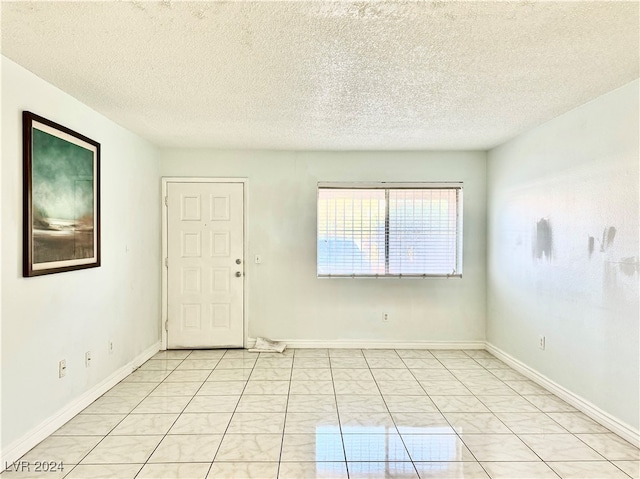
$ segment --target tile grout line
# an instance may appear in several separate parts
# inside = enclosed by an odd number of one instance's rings
[[[520,439],[521,438],[499,418],[495,414],[480,398],[478,398],[476,394],[463,383],[464,386],[472,393],[474,398],[475,398],[495,416],[505,427],[526,446],[529,450],[535,454],[535,451],[534,451]],[[478,459],[471,449],[466,444],[463,438],[458,433],[458,436],[467,449],[468,449],[480,466],[490,478],[491,476],[483,464]],[[468,357],[473,360],[478,364],[485,370],[487,370],[485,367],[470,356]],[[460,379],[447,368],[448,371],[455,376],[457,380],[461,382]],[[450,423],[444,414],[445,420]],[[542,459],[536,454],[543,463]],[[491,461],[482,461],[485,462],[493,462]],[[467,352],[464,353],[468,356]],[[455,432],[455,427],[454,430]],[[457,430],[456,433],[457,435]],[[555,471],[554,472],[555,475]]]
[[[519,434],[517,433],[502,420],[498,417],[496,413],[492,411],[486,403],[479,398],[473,393],[476,398],[497,418],[500,422],[528,448],[532,452],[541,460],[541,462],[551,469],[553,473],[560,477],[538,454],[521,439]],[[489,369],[472,357],[472,359],[476,361],[483,368],[490,373],[507,387],[511,389],[515,392],[518,397],[523,397],[519,392],[512,388],[507,384],[500,378],[499,378]],[[546,413],[541,411],[539,412],[546,416]],[[483,461],[486,462],[493,462],[491,461]],[[484,470],[484,467],[481,463],[481,465]],[[537,408],[534,404],[533,406],[537,409]],[[509,414],[507,412],[502,414]],[[536,414],[538,413],[533,413]]]
[[[431,401],[438,412],[443,418],[447,423],[455,435],[463,444],[469,451],[476,461],[484,471],[484,467],[480,463],[475,455],[466,445],[460,436],[457,431],[446,417],[441,409],[431,397],[425,388],[419,380],[415,376],[412,370],[406,364],[404,358],[400,357],[402,361],[424,392],[427,397]],[[433,354],[431,350],[427,350],[440,364],[446,371],[459,381],[457,377],[453,374],[439,358]],[[404,439],[401,434],[401,436],[404,444]]]
[[[405,450],[405,452],[409,458],[417,478],[420,478],[420,475],[418,471],[413,458],[409,452],[403,437],[399,430],[391,412],[389,409],[387,402],[375,376],[367,359],[366,355],[363,354],[366,363],[369,371],[378,390],[381,398],[384,404],[388,414],[394,426],[396,432]],[[393,351],[406,367],[406,365],[395,349]]]
[[[486,473],[488,477],[491,477],[477,457],[466,444],[461,436],[456,429],[451,423],[444,413],[437,404],[431,397],[423,385],[418,381],[419,384],[440,414],[447,423],[455,435],[462,443],[485,473]],[[456,376],[440,359],[440,358],[433,354],[432,351],[429,351],[432,355],[441,365],[441,366],[459,382],[475,397],[476,397],[474,393]],[[410,368],[408,368],[412,375],[413,373]]]
[[[347,479],[349,479],[350,475],[347,456],[346,452],[346,448],[344,443],[344,439],[338,403],[334,377],[333,372],[333,367],[331,359],[330,350],[328,350],[327,355],[329,364],[329,368],[331,376],[331,381],[334,394],[333,394],[336,407],[336,413],[338,420],[338,427],[340,434],[340,438],[342,446],[342,449],[345,461],[344,462],[345,468],[347,475]],[[362,351],[360,350],[360,351],[362,355]]]
[[[288,388],[287,397],[285,405],[285,410],[283,422],[282,434],[280,448],[276,473],[276,478],[280,477],[280,470],[282,459],[282,454],[284,442],[284,438],[286,427],[289,400],[291,392],[291,386],[294,364],[295,366],[295,358],[296,354],[295,349],[292,357],[291,370],[289,376],[289,381]]]
[[[508,384],[491,369],[479,361],[479,359],[488,359],[483,357],[477,358],[469,355],[466,351],[461,350],[458,352],[466,354],[467,359],[472,359],[474,363],[479,365],[478,369],[475,367],[471,368],[471,363],[464,363],[452,364],[453,369],[449,369],[443,362],[448,356],[441,358],[437,357],[429,350],[425,350],[434,357],[444,370],[451,375],[451,380],[460,384],[468,391],[469,395],[460,396],[473,398],[489,410],[486,412],[499,421],[509,432],[489,432],[491,428],[478,428],[478,432],[470,432],[469,435],[477,434],[498,435],[503,434],[517,437],[520,442],[537,457],[540,463],[545,465],[552,474],[558,474],[552,466],[552,464],[562,462],[581,462],[608,463],[608,467],[612,467],[619,471],[627,478],[628,473],[612,461],[626,461],[630,459],[609,459],[587,443],[581,438],[577,434],[586,434],[598,436],[610,434],[617,437],[614,433],[609,432],[608,430],[595,432],[575,433],[572,432],[556,421],[549,415],[555,412],[553,411],[548,412],[539,408],[536,404]],[[492,389],[494,383],[499,388],[497,380],[501,384],[513,391],[513,398],[523,399],[535,409],[531,414],[540,414],[540,418],[544,417],[546,419],[557,425],[564,432],[550,433],[544,433],[526,432],[518,434],[499,417],[500,412],[494,412],[492,408],[500,410],[505,409],[512,409],[508,407],[504,407],[502,402],[492,402],[492,397],[509,396],[511,394],[505,394],[499,389]],[[600,459],[557,459],[547,462],[520,437],[529,435],[536,436],[542,436],[547,435],[556,435],[567,434],[576,439],[589,450],[593,451]],[[71,468],[62,477],[67,477],[73,474],[82,461],[89,455],[108,437],[119,437],[117,436],[109,436],[112,432],[131,416],[149,415],[156,414],[172,414],[174,413],[134,412],[146,400],[152,397],[153,392],[159,388],[161,384],[175,384],[178,390],[180,384],[189,381],[166,381],[186,361],[190,358],[194,351],[190,350],[186,356],[178,361],[175,367],[168,372],[165,377],[156,384],[146,395],[138,397],[134,396],[107,396],[110,398],[127,400],[129,398],[136,400],[135,405],[127,406],[130,410],[104,435],[95,435],[100,439],[92,448],[79,459],[77,464],[73,464]],[[196,397],[198,393],[212,376],[230,351],[225,349],[221,356],[216,359],[215,364],[209,371],[202,383],[194,393],[189,396],[186,404],[160,440],[155,446],[143,464],[128,462],[110,462],[101,465],[123,465],[140,466],[134,476],[139,477],[146,466],[150,464],[149,461],[160,445],[168,436],[171,429],[184,414],[186,410]],[[388,414],[391,418],[397,433],[401,440],[406,452],[409,453],[403,436],[400,432],[389,406],[387,400],[382,392],[379,382],[384,382],[385,389],[393,384],[386,384],[393,379],[404,379],[401,377],[395,377],[387,378],[382,374],[379,379],[373,374],[376,369],[385,368],[384,362],[377,364],[372,370],[371,363],[372,360],[385,359],[390,359],[390,356],[381,355],[378,359],[374,352],[369,360],[364,354],[364,350],[358,350],[359,356],[364,358],[366,366],[366,370],[373,379]],[[399,350],[389,350],[389,352],[393,351],[394,357],[399,357],[403,365],[403,368],[409,371],[414,381],[417,381],[421,389],[426,393],[426,397],[431,401],[435,409],[444,419],[451,428],[460,441],[467,447],[463,439],[453,426],[451,421],[447,418],[438,405],[434,402],[432,397],[427,390],[429,381],[437,381],[436,377],[430,378],[427,374],[424,383],[418,380],[414,371],[421,369],[419,366],[413,369],[407,365],[407,360],[412,359],[410,356],[406,358],[400,355]],[[233,418],[238,411],[239,405],[246,391],[250,378],[257,374],[256,366],[259,360],[262,355],[258,355],[258,358],[254,361],[247,379],[243,379],[244,384],[224,432],[207,471],[207,476],[210,474],[216,457],[219,453],[222,443],[227,435]],[[282,458],[287,414],[288,416],[291,395],[294,369],[297,354],[294,349],[291,361],[291,368],[289,372],[289,381],[285,409],[283,430],[281,440],[280,456],[278,462],[277,475],[281,473]],[[350,477],[344,437],[344,433],[340,419],[335,381],[334,370],[331,359],[330,350],[327,350],[327,357],[331,379],[338,423],[347,472],[347,477]],[[482,461],[485,463],[490,463],[503,462],[507,463],[514,462],[523,462],[523,460],[510,459],[512,460],[496,460]],[[481,469],[486,472],[485,466],[479,461],[474,453],[469,449],[470,454]],[[138,382],[127,382],[126,384],[136,385],[134,384],[153,384],[157,381],[140,381]],[[461,413],[468,412],[459,408],[453,408],[447,414]],[[140,370],[140,368],[136,368],[131,374],[118,383],[118,385],[123,383],[128,378]],[[529,394],[529,396],[540,397],[555,397],[554,395],[539,394]],[[409,459],[417,473],[420,474],[417,470],[416,462],[409,454]],[[158,434],[137,434],[134,432],[130,435],[139,436],[161,436]],[[207,462],[193,461],[182,463],[183,464],[204,464]],[[153,396],[154,398],[163,399],[173,398],[176,396]],[[243,371],[246,369],[242,366],[239,368],[232,368],[228,371]],[[574,413],[579,413],[579,411],[568,412],[560,410],[557,412],[568,415]],[[512,410],[515,414],[519,413],[524,414],[529,411],[522,411]],[[85,434],[73,435],[73,434],[66,437],[81,437]],[[84,414],[82,411],[76,415],[91,416],[91,414]],[[120,415],[120,413],[106,413],[103,415]],[[356,461],[363,463],[373,463],[377,461]],[[359,369],[350,367],[345,370],[352,371]],[[476,394],[475,390],[481,391],[480,397]],[[459,395],[443,395],[446,397],[455,397]],[[148,361],[163,361],[153,358]],[[395,392],[391,391],[388,396],[393,396]],[[118,401],[112,401],[117,408]],[[166,464],[170,462],[165,461],[157,464]],[[241,363],[245,358],[243,357],[238,359]],[[166,369],[157,371],[167,373]],[[494,363],[485,363],[492,367]],[[97,467],[97,463],[88,466]],[[509,406],[509,401],[505,401],[506,406]],[[488,380],[486,384],[481,383],[484,380]],[[458,364],[464,365],[469,364],[466,368]],[[53,437],[65,437],[65,435],[61,435]],[[243,462],[257,462],[249,460]],[[486,406],[493,403],[492,407]],[[302,355],[299,359],[305,358]],[[94,414],[101,414],[99,411]],[[183,435],[190,435],[188,432]],[[473,390],[469,389],[471,387],[475,388]],[[103,395],[95,401],[105,396]],[[457,359],[456,356],[451,359]],[[420,365],[420,363],[411,363],[416,364]],[[109,403],[104,406],[108,407]],[[215,399],[214,395],[211,399]],[[85,410],[91,406],[90,404]],[[89,434],[85,436],[93,436]],[[366,396],[366,393],[361,393]],[[493,368],[497,370],[500,368]],[[351,379],[348,381],[355,381]],[[484,400],[480,399],[482,396]]]
[[[244,386],[239,396],[236,404],[224,432],[222,433],[222,437],[211,462],[208,469],[204,479],[207,479],[210,473],[216,458],[219,452],[223,442],[225,438],[230,425],[237,410],[237,408],[243,396],[251,376],[260,357],[262,353],[258,353],[257,352],[258,356],[252,366],[251,371],[245,382]],[[244,362],[244,355],[240,359]],[[243,348],[241,351],[245,351]],[[245,368],[240,368],[243,370]]]
[[[548,412],[542,410],[513,388],[502,379],[498,377],[488,368],[476,360],[476,358],[469,356],[486,371],[490,373],[506,386],[511,389],[516,393],[516,396],[522,398],[538,410],[539,411],[532,414],[541,414],[566,431],[565,433],[553,433],[556,434],[568,434],[579,440],[581,439],[576,434],[572,433],[548,415]],[[497,417],[511,432],[514,435],[534,454],[539,458],[541,462],[547,466],[554,474],[558,474],[555,470],[549,463],[558,462],[564,462],[562,461],[546,461],[523,440],[518,433],[515,432],[498,417]],[[583,441],[582,442],[596,453],[600,455],[606,462],[610,462],[614,467],[618,467],[597,451]],[[487,405],[487,404],[474,393],[472,394],[486,407],[496,416],[497,416]],[[530,433],[534,435],[545,435],[545,433],[538,434],[534,433]],[[487,462],[496,462],[494,461],[484,461]],[[518,413],[516,410],[512,413]]]
[[[88,451],[68,473],[63,476],[63,479],[70,475],[77,467],[77,466],[81,465],[82,461],[102,443],[116,427],[122,423],[132,412],[136,408],[146,399],[147,399],[154,390],[160,385],[161,381],[158,385],[151,389],[147,395],[143,396],[137,404],[132,408],[130,412],[125,414],[121,421],[120,421],[104,435],[103,434],[102,439]],[[110,391],[114,388],[121,384],[132,374],[140,369],[142,365],[137,368],[115,385],[108,390]],[[190,353],[185,356],[176,367],[176,368],[188,357]],[[140,469],[136,474],[136,477],[142,469],[143,465]],[[106,392],[97,399],[96,401],[104,396]],[[83,411],[77,414],[74,418],[79,416]],[[152,360],[153,358],[148,359]],[[172,371],[176,369],[174,368]]]
[[[554,474],[557,474],[555,470],[531,447],[519,436],[521,435],[516,433],[498,418],[514,435],[519,441],[523,444],[534,454],[539,458],[541,462],[547,466]],[[523,399],[536,408],[539,412],[547,417],[553,421],[553,419],[547,415],[547,413],[543,411],[517,391],[513,391],[517,393],[517,396]],[[473,393],[477,400],[481,402],[487,409],[495,415],[489,406],[481,399],[474,393]],[[491,372],[490,370],[480,363],[473,358],[476,363],[477,363],[486,371]],[[496,378],[508,387],[510,386],[500,379],[500,378]],[[568,431],[566,432],[570,434],[578,439],[575,435]],[[593,450],[598,454],[598,451]],[[603,457],[603,459],[607,459]]]
[[[160,445],[165,439],[169,435],[169,431],[173,428],[184,412],[188,406],[193,400],[197,394],[202,388],[217,366],[220,362],[222,358],[226,355],[227,349],[217,360],[216,363],[198,389],[196,390],[187,403],[178,414],[176,418],[167,430],[158,443],[153,449],[145,461],[142,467],[134,477],[134,479],[137,478],[140,473],[148,463],[149,460],[157,450]],[[175,369],[158,385],[165,383],[166,379],[174,372],[176,371],[178,367],[186,361],[193,352],[192,350]],[[173,396],[164,396],[167,397],[175,397]]]
[[[536,408],[539,412],[533,412],[530,414],[541,414],[562,429],[565,432],[553,433],[540,433],[543,434],[569,434],[576,435],[574,434],[548,414],[554,412],[544,411],[534,404],[521,393],[515,389],[503,379],[497,376],[492,369],[490,369],[479,363],[482,366],[496,378],[502,382],[505,386],[514,391],[515,395],[523,399]],[[512,433],[518,436],[521,435],[517,433],[503,421],[498,417]],[[494,415],[501,414],[519,413],[516,410],[511,412],[504,412],[494,413]],[[512,380],[510,381],[521,382],[531,381],[526,378],[522,380]],[[547,394],[529,394],[535,396],[547,396]],[[513,369],[507,366],[507,368],[497,368],[498,370],[502,369],[513,370]],[[562,411],[557,411],[556,413],[570,414]],[[487,405],[482,400],[478,398],[485,406]],[[553,394],[545,389],[549,394],[553,396]],[[490,359],[495,359],[501,361],[493,357]],[[477,360],[473,356],[472,359]],[[528,433],[531,434],[538,434],[536,433]]]
[[[555,474],[557,475],[555,471],[547,464],[539,454],[535,451],[516,433],[499,418],[496,418],[501,422],[509,429],[516,438],[544,464]],[[481,399],[473,392],[475,398],[487,408],[491,412],[495,415],[490,407]],[[486,371],[490,373],[495,377],[491,371],[483,365],[475,360],[475,358],[471,358],[477,363]],[[509,385],[505,383],[500,378],[496,378],[506,386],[509,387]],[[514,390],[517,394],[517,396],[522,398],[526,400],[521,394]],[[543,411],[539,410],[535,405],[527,401],[528,402],[542,413]],[[490,461],[484,461],[487,462],[492,462]]]

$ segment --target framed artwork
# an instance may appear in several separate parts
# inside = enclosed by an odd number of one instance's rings
[[[100,266],[100,144],[76,132],[25,110],[23,116],[23,276],[28,277]]]

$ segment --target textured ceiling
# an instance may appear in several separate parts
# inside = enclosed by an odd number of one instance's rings
[[[1,16],[3,54],[127,128],[160,146],[289,149],[489,149],[524,131],[639,77],[639,2],[451,2],[447,1],[273,2],[188,2],[167,0],[122,2],[3,2]]]

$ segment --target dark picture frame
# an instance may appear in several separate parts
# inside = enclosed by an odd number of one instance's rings
[[[28,111],[23,111],[23,277],[29,277],[101,266],[100,244],[100,144],[68,128]]]

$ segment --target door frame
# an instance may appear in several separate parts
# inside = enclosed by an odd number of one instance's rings
[[[168,186],[172,183],[238,183],[243,184],[243,245],[244,265],[243,288],[243,347],[247,348],[248,338],[248,284],[246,277],[249,262],[247,234],[248,230],[248,178],[232,177],[161,177],[162,183],[162,194],[161,198],[162,210],[162,256],[161,260],[162,280],[162,297],[160,330],[161,328],[161,350],[167,350],[168,334],[167,328],[168,322],[168,268],[166,262],[168,255],[168,209],[166,199],[168,195]]]

